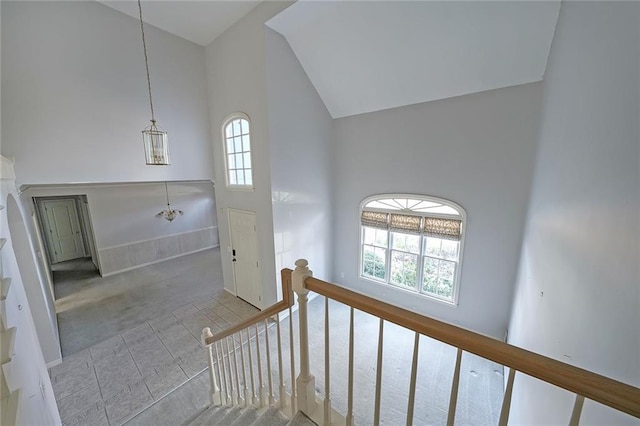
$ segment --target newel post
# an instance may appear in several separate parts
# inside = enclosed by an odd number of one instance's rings
[[[206,339],[213,337],[213,335],[209,327],[202,329],[201,340],[202,345],[206,348],[207,352],[207,356],[210,384],[210,398],[212,405],[221,405],[221,394],[216,379],[214,369],[213,359],[212,344],[207,344]]]
[[[308,290],[305,287],[304,280],[313,275],[309,269],[307,260],[301,258],[295,262],[296,267],[292,274],[292,283],[293,291],[297,294],[298,298],[299,329],[300,341],[300,373],[296,380],[297,390],[297,400],[299,410],[308,415],[314,411],[317,405],[315,391],[315,377],[310,373],[309,356],[308,320],[307,315]]]

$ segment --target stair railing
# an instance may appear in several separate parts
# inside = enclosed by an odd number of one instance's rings
[[[373,423],[378,426],[380,422],[382,376],[383,340],[385,322],[393,323],[415,332],[410,378],[406,425],[412,425],[415,401],[419,343],[421,334],[458,348],[452,382],[446,426],[454,426],[463,352],[468,352],[509,368],[498,425],[507,426],[516,371],[531,376],[574,393],[576,397],[568,425],[578,426],[585,399],[590,399],[640,419],[640,389],[632,386],[463,328],[421,315],[313,277],[305,259],[296,260],[296,270],[286,269],[281,270],[283,300],[242,322],[214,335],[208,327],[203,330],[202,342],[207,347],[212,404],[227,405],[274,404],[274,386],[278,386],[279,396],[278,406],[292,415],[299,410],[321,425],[341,424],[353,426],[354,372],[354,311],[359,310],[379,318],[379,324],[374,412]],[[350,307],[347,412],[344,416],[331,409],[330,381],[329,324],[329,298]],[[309,291],[325,297],[325,321],[324,358],[325,392],[323,396],[316,395],[315,382],[309,363],[309,345],[307,307]],[[251,360],[252,327],[255,331],[256,357],[260,361],[259,325],[263,325],[267,366],[267,387],[263,386],[263,366],[258,360],[258,387],[254,384],[253,366],[250,360],[250,382],[244,377],[245,365],[242,347],[246,342]],[[290,392],[285,389],[280,321],[280,313],[289,309]],[[270,350],[266,322],[273,317],[276,321],[278,381],[275,385],[272,380]],[[293,291],[298,297],[299,343],[300,374],[296,377],[292,307],[294,303]],[[241,374],[237,362],[238,348],[241,354]],[[323,407],[318,409],[318,399]],[[290,404],[286,405],[288,393]]]
[[[241,406],[259,405],[263,408],[266,404],[273,405],[276,401],[274,387],[278,386],[280,408],[285,408],[287,395],[283,374],[283,360],[280,324],[280,314],[288,309],[290,323],[292,319],[291,310],[294,303],[290,274],[282,274],[282,293],[283,299],[270,307],[216,334],[212,333],[209,327],[202,329],[201,342],[207,350],[207,360],[210,385],[210,398],[212,405]],[[271,350],[268,332],[269,321],[274,321],[277,328],[278,383],[274,386],[271,367]],[[294,349],[293,334],[290,334],[290,356],[293,368],[294,362]],[[265,387],[262,363],[263,349],[266,354],[266,374],[267,384]],[[260,341],[261,328],[264,333],[265,347],[261,348]],[[295,413],[295,398],[291,398],[291,409]],[[295,395],[295,385],[292,385],[291,395]],[[247,368],[249,372],[249,379],[247,380]]]
[[[496,339],[415,313],[313,277],[306,260],[296,260],[296,271],[282,269],[282,277],[291,277],[294,290],[299,296],[300,342],[301,373],[298,379],[298,397],[300,410],[316,421],[325,425],[344,420],[332,419],[328,379],[325,386],[324,408],[321,413],[315,412],[315,390],[312,384],[314,379],[308,369],[308,345],[306,325],[306,294],[310,291],[350,306],[347,412],[345,417],[347,426],[353,425],[353,398],[354,308],[380,318],[378,343],[375,399],[374,426],[380,423],[380,399],[383,333],[385,321],[391,322],[415,332],[406,425],[412,425],[415,396],[419,338],[422,334],[457,348],[456,364],[452,381],[447,426],[454,425],[461,361],[463,350],[510,368],[499,420],[499,426],[506,426],[508,421],[514,380],[516,372],[523,373],[572,392],[576,395],[574,406],[568,424],[572,426],[578,425],[584,400],[589,399],[633,416],[640,418],[640,389],[612,379],[500,341]],[[328,303],[325,302],[325,377],[329,378],[329,368]]]

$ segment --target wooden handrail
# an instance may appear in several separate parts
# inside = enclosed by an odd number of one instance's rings
[[[291,281],[292,269],[283,269],[281,273],[282,281],[282,293],[283,299],[271,306],[253,315],[241,322],[230,327],[225,330],[205,339],[205,345],[210,345],[222,339],[232,335],[238,332],[267,319],[281,312],[294,304],[294,300]]]
[[[503,342],[493,338],[409,311],[315,278],[311,277],[305,280],[305,287],[309,290],[396,324],[516,370],[636,417],[640,418],[640,389],[635,387],[524,349]],[[291,269],[283,271],[283,284],[286,271],[290,279]]]

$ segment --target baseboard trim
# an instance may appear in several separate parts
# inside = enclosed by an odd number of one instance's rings
[[[192,251],[183,253],[176,255],[160,259],[150,262],[145,263],[122,269],[114,271],[109,272],[101,275],[103,277],[108,277],[117,274],[137,269],[151,265],[174,259],[188,255],[219,247],[221,245],[217,244],[210,246],[206,247]]]
[[[61,358],[56,360],[52,361],[51,362],[46,364],[46,368],[49,369],[50,369],[62,363],[62,356]]]

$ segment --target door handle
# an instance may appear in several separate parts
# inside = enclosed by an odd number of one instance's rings
[[[235,258],[236,254],[236,250],[234,249],[232,249],[232,254]]]

